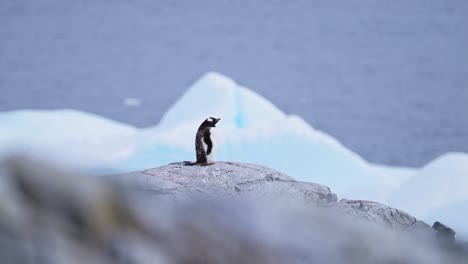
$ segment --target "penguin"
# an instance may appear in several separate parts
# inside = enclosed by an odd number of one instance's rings
[[[215,155],[217,146],[216,135],[216,125],[221,118],[209,117],[201,123],[197,131],[195,139],[196,161],[195,163],[191,162],[185,162],[186,165],[196,165],[194,164],[203,165],[210,165],[215,163]]]

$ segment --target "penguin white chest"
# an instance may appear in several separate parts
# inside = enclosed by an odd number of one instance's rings
[[[203,147],[205,151],[207,160],[207,163],[210,164],[215,163],[215,157],[218,143],[217,140],[217,133],[216,128],[212,127],[210,130],[210,137],[212,144],[211,150],[209,154],[208,151],[208,146],[203,140]]]

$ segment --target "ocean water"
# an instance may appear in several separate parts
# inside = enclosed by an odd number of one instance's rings
[[[287,113],[299,115],[315,127],[330,134],[369,161],[392,165],[419,166],[447,151],[468,151],[468,25],[468,2],[461,0],[444,1],[426,0],[273,1],[234,1],[106,0],[1,0],[0,5],[0,111],[28,108],[39,109],[72,108],[94,113],[141,127],[156,125],[164,113],[198,77],[208,71],[217,71],[258,92]],[[203,107],[211,102],[194,102],[194,107]]]

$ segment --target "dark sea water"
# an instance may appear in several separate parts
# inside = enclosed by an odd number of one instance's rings
[[[142,127],[155,125],[175,100],[203,73],[214,70],[226,75],[261,94],[287,113],[300,115],[315,127],[330,134],[369,161],[394,165],[419,166],[447,151],[468,151],[468,0],[356,0],[246,1],[98,0],[0,0],[0,111],[28,108],[41,109],[76,108]],[[142,106],[130,107],[122,104],[126,97],[142,98]]]

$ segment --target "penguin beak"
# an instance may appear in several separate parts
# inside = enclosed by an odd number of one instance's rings
[[[220,118],[216,118],[215,120],[215,124],[216,123],[220,120],[222,119]]]

